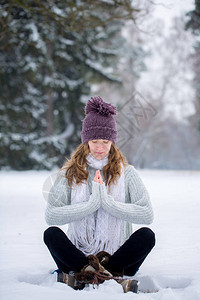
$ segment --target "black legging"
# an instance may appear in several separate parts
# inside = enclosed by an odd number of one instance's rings
[[[135,274],[155,244],[155,235],[152,230],[146,227],[143,227],[133,233],[130,237],[110,258],[107,267],[110,271],[119,272],[125,271],[124,272],[125,275],[129,275],[131,276]],[[51,254],[59,269],[66,273],[70,271],[79,271],[88,263],[88,259],[83,252],[76,248],[61,229],[57,227],[53,226],[48,228],[44,233],[44,241],[48,248]]]

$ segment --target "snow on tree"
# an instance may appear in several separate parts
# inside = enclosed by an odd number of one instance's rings
[[[62,164],[64,155],[68,155],[80,141],[81,121],[84,115],[84,104],[90,92],[90,86],[92,82],[98,82],[103,79],[112,82],[119,82],[117,59],[120,33],[124,19],[133,19],[138,10],[131,6],[131,1],[100,1],[96,2],[92,1],[51,1],[28,1],[1,1],[0,8],[0,14],[2,29],[0,37],[1,42],[0,53],[0,76],[1,82],[0,91],[1,95],[0,104],[1,125],[0,138],[0,165],[5,168],[22,169],[36,169],[45,168],[50,169],[54,166]]]

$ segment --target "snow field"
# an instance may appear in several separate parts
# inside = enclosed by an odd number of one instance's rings
[[[121,286],[113,280],[105,283],[93,289],[92,285],[81,291],[76,291],[61,283],[56,283],[56,274],[51,275],[50,271],[56,268],[54,263],[43,241],[43,233],[47,226],[44,219],[44,212],[46,204],[42,194],[42,188],[46,178],[54,172],[39,171],[13,172],[0,171],[0,256],[1,262],[0,269],[0,299],[5,300],[41,299],[48,300],[58,299],[63,300],[69,298],[86,300],[95,299],[130,299],[148,300],[152,299],[159,300],[200,300],[200,294],[200,217],[200,171],[173,171],[139,170],[138,171],[150,194],[155,216],[153,223],[149,227],[156,233],[156,245],[143,264],[135,277],[140,281],[140,294],[130,293],[124,294]],[[133,226],[134,230],[145,225]],[[155,293],[148,293],[148,291],[155,291]],[[66,230],[64,225],[61,229]]]

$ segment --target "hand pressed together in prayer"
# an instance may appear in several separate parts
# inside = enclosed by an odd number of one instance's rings
[[[99,183],[102,184],[103,184],[103,182],[100,171],[98,170],[97,169],[94,179],[94,181]]]

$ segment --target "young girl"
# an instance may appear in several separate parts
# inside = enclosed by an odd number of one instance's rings
[[[79,272],[90,263],[91,255],[98,255],[98,253],[107,253],[105,268],[112,274],[134,275],[155,244],[155,236],[151,229],[143,227],[132,234],[132,223],[139,224],[150,224],[154,218],[148,192],[133,166],[128,164],[125,158],[115,144],[117,136],[116,122],[114,118],[116,114],[116,107],[103,101],[100,97],[93,97],[87,102],[85,110],[86,115],[83,121],[81,136],[82,142],[68,161],[63,165],[49,194],[45,217],[48,225],[60,225],[69,224],[67,235],[59,228],[55,226],[49,227],[44,234],[44,241],[60,271],[67,273],[71,271]]]

